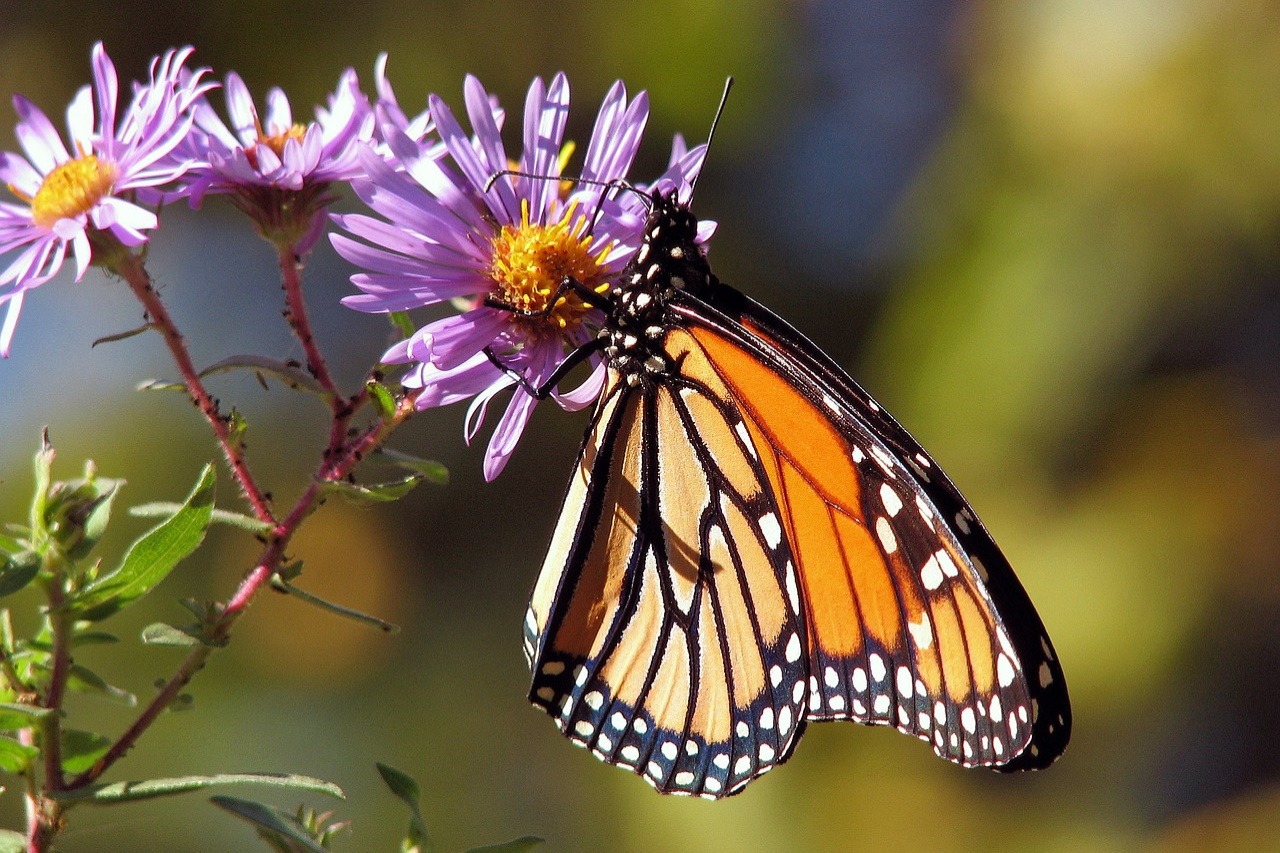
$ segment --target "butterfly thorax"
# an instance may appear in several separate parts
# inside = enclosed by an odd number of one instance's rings
[[[673,192],[665,194],[654,191],[651,197],[653,206],[646,220],[643,241],[635,256],[623,270],[620,286],[601,335],[609,340],[604,350],[611,366],[620,372],[628,383],[635,386],[642,378],[666,374],[672,368],[662,345],[670,322],[666,307],[677,293],[685,292],[700,296],[717,283],[702,248],[697,243],[698,220]]]

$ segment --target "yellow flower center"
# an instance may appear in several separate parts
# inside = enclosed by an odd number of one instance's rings
[[[30,199],[33,222],[47,229],[63,218],[72,218],[88,212],[111,190],[118,173],[117,167],[113,163],[101,161],[94,154],[84,154],[79,157],[59,165],[48,173],[34,197]]]
[[[518,226],[504,226],[492,242],[493,250],[490,275],[496,286],[495,299],[514,310],[515,320],[524,324],[532,332],[557,334],[577,326],[591,306],[585,303],[577,290],[565,286],[566,279],[571,279],[598,293],[604,293],[608,287],[602,266],[608,247],[592,254],[592,236],[586,235],[587,217],[576,215],[576,205],[571,205],[559,222],[543,225],[529,222],[528,202],[522,203],[522,220]]]
[[[301,124],[294,124],[290,128],[267,137],[259,128],[258,137],[258,144],[267,146],[278,156],[282,156],[285,143],[290,139],[301,141],[305,135],[307,127]]]

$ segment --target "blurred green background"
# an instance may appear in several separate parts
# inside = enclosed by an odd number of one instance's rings
[[[372,769],[378,759],[416,775],[427,792],[423,810],[443,851],[535,833],[554,851],[1137,850],[1280,850],[1280,585],[1276,584],[1280,478],[1280,6],[1275,0],[779,2],[499,3],[15,3],[0,3],[0,93],[24,92],[56,118],[89,73],[89,45],[102,38],[125,78],[141,77],[148,57],[170,45],[196,44],[199,63],[240,72],[258,97],[278,83],[305,117],[349,65],[370,85],[375,54],[386,50],[401,103],[416,113],[431,90],[460,105],[462,74],[475,72],[517,116],[530,77],[566,70],[575,91],[574,137],[586,140],[594,108],[613,78],[652,93],[652,118],[638,176],[661,168],[674,132],[703,139],[726,74],[738,79],[698,196],[698,212],[721,223],[712,258],[721,276],[789,318],[857,376],[945,465],[1002,543],[1056,641],[1075,701],[1075,742],[1051,771],[1015,777],[949,767],[912,738],[849,725],[813,725],[789,765],[721,804],[668,798],[571,746],[526,701],[520,625],[585,419],[542,407],[499,483],[481,483],[481,449],[462,446],[460,408],[417,417],[393,443],[448,463],[454,482],[372,511],[329,502],[294,543],[308,589],[404,625],[390,638],[267,593],[194,684],[195,710],[163,718],[113,778],[261,770],[302,772],[338,782],[350,796],[337,810],[355,829],[338,850],[392,851],[405,817]],[[23,518],[39,427],[49,424],[65,479],[92,456],[105,474],[129,479],[124,504],[179,498],[214,451],[204,425],[177,396],[134,392],[138,380],[172,375],[158,337],[89,348],[92,340],[139,324],[139,309],[121,285],[91,272],[79,286],[58,279],[29,298],[11,358],[0,366],[0,518]],[[154,243],[151,266],[201,365],[241,351],[298,358],[284,324],[271,251],[218,199],[198,215],[172,210]],[[75,813],[63,850],[189,853],[255,848],[250,831],[196,797]],[[213,381],[215,393],[250,417],[250,457],[281,505],[295,497],[314,461],[299,448],[324,425],[315,401],[241,376]],[[386,345],[385,323],[338,307],[351,271],[322,243],[307,277],[320,340],[350,387]],[[221,531],[148,602],[107,623],[130,642],[147,622],[180,619],[179,597],[225,597],[253,556],[254,542]],[[91,648],[79,659],[142,695],[178,662],[170,651]],[[119,731],[130,712],[79,698],[71,724]],[[12,789],[0,799],[0,822],[18,826],[20,801]],[[116,555],[144,524],[123,520],[110,543]]]

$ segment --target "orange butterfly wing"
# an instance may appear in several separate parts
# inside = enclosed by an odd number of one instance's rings
[[[955,487],[919,445],[827,356],[775,315],[714,278],[695,239],[697,220],[674,196],[654,192],[644,243],[611,299],[601,344],[608,358],[609,378],[580,453],[553,542],[531,599],[524,636],[533,674],[530,699],[549,713],[567,736],[608,762],[630,769],[664,792],[719,797],[734,793],[790,755],[808,720],[847,719],[896,727],[931,743],[937,755],[960,764],[1019,770],[1047,766],[1063,752],[1070,736],[1070,708],[1062,671],[1040,619],[1008,563]]]

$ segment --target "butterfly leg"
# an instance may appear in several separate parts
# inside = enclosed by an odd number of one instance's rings
[[[544,383],[535,387],[523,374],[506,364],[490,347],[486,346],[483,351],[487,358],[501,371],[516,381],[523,390],[538,400],[546,399],[555,387],[572,369],[603,348],[607,342],[607,339],[597,338],[571,352]]]
[[[484,300],[485,306],[502,310],[523,318],[545,319],[550,316],[563,298],[570,292],[577,294],[586,305],[607,310],[614,304],[612,294],[598,292],[569,276],[564,276],[549,300],[547,306],[537,310],[520,308],[513,304],[504,301],[493,295],[487,295]]]

